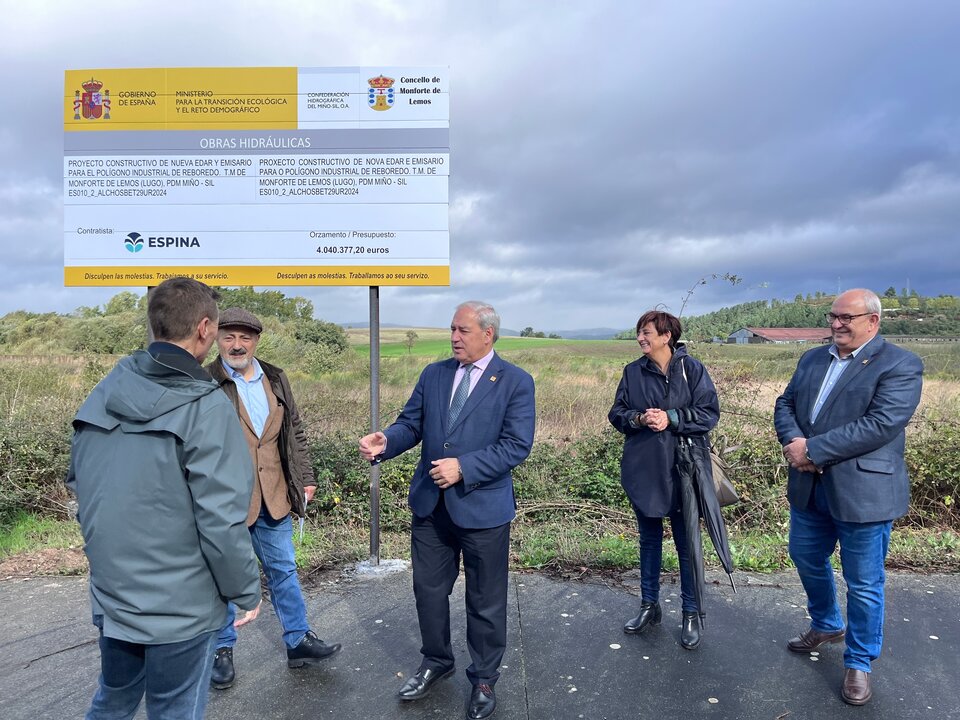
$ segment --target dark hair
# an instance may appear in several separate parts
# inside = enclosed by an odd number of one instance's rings
[[[674,349],[681,336],[682,330],[680,320],[671,314],[663,311],[652,310],[645,313],[637,320],[636,331],[638,335],[645,325],[652,323],[658,334],[662,335],[669,332],[671,336],[669,343],[670,347]]]
[[[205,317],[216,323],[219,313],[217,305],[220,296],[217,291],[198,281],[184,277],[175,277],[164,281],[149,293],[148,304],[148,319],[155,339],[169,341],[184,340],[190,336]]]

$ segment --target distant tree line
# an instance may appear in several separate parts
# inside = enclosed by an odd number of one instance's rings
[[[546,338],[555,339],[562,339],[560,335],[555,333],[546,334],[544,331],[536,331],[530,326],[528,326],[520,332],[520,337]]]
[[[21,310],[0,317],[0,354],[38,354],[77,355],[98,354],[122,355],[144,347],[147,335],[146,296],[123,290],[101,306],[81,306],[69,314],[37,313]],[[278,291],[257,291],[250,287],[217,289],[221,294],[220,308],[239,306],[253,312],[264,322],[265,330],[258,353],[281,362],[302,364],[307,371],[323,371],[337,366],[337,358],[349,347],[345,331],[338,325],[313,318],[313,303],[303,297],[288,297]]]
[[[740,304],[702,315],[682,318],[685,339],[704,341],[716,337],[724,338],[743,327],[772,328],[828,327],[824,316],[829,310],[835,296],[819,292],[805,295],[798,294],[792,301],[773,299]],[[888,335],[929,336],[949,336],[960,335],[960,296],[941,295],[934,297],[922,297],[917,291],[897,290],[890,286],[881,297],[883,312],[881,332]],[[616,335],[617,339],[635,339],[635,330],[631,328]]]

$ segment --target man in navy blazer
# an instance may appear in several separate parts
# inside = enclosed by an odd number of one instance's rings
[[[469,301],[458,306],[450,327],[453,358],[426,366],[397,421],[384,431],[367,435],[359,441],[361,456],[372,461],[391,459],[421,443],[421,459],[410,484],[409,503],[413,513],[411,548],[414,590],[422,642],[420,669],[399,689],[399,699],[412,702],[425,696],[436,682],[453,674],[454,656],[450,640],[449,596],[458,575],[461,553],[466,581],[467,642],[472,662],[465,672],[473,687],[466,717],[473,719],[490,717],[496,706],[494,689],[506,643],[506,613],[510,522],[515,516],[516,506],[511,473],[531,452],[535,427],[534,381],[527,372],[501,359],[492,349],[499,335],[499,317],[490,304]]]
[[[789,465],[788,498],[791,508],[789,550],[807,595],[811,627],[788,643],[789,650],[807,654],[826,644],[846,640],[841,698],[851,705],[863,705],[871,699],[871,663],[881,655],[884,609],[884,566],[893,520],[908,512],[909,482],[904,456],[905,429],[920,400],[923,367],[919,356],[885,341],[878,333],[882,307],[876,293],[858,288],[837,296],[828,315],[834,344],[813,349],[803,355],[788,386],[776,402],[774,419],[776,431]],[[830,558],[838,542],[847,594],[846,630],[837,600]]]

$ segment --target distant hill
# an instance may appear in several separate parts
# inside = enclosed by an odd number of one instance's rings
[[[571,330],[549,330],[545,332],[548,334],[555,334],[560,336],[565,339],[592,340],[610,340],[620,332],[612,328],[600,328],[579,329]]]
[[[337,323],[345,329],[364,329],[369,328],[370,324],[368,320],[363,322]],[[404,324],[388,323],[381,323],[380,326],[382,329],[387,328],[411,328],[415,329],[420,326]],[[520,332],[515,330],[501,327],[500,331],[500,335],[506,337],[516,337],[520,336]],[[433,329],[440,329],[438,328],[430,328]]]
[[[564,339],[597,340],[604,340],[611,339],[621,331],[611,328],[591,328],[589,329],[565,330],[553,330],[545,331],[545,335],[555,334]],[[369,328],[369,320],[360,322],[338,323],[341,327],[347,329],[351,328],[358,329]],[[521,331],[502,327],[499,334],[504,337],[521,337]],[[392,323],[381,323],[381,328],[398,328],[417,327],[408,325]]]
[[[818,292],[814,295],[796,296],[793,301],[773,299],[740,304],[702,315],[682,318],[685,337],[692,340],[708,340],[714,337],[725,338],[737,330],[745,327],[766,328],[795,328],[828,327],[824,317],[836,296]],[[960,336],[960,297],[948,295],[924,298],[915,291],[909,293],[889,288],[881,298],[883,313],[881,332],[887,335],[922,336]],[[632,339],[636,333],[632,327],[617,334],[619,338]]]
[[[369,321],[364,321],[360,322],[342,322],[337,324],[346,329],[354,328],[357,329],[369,328]],[[388,323],[380,323],[381,328],[398,328],[419,327],[404,324]]]

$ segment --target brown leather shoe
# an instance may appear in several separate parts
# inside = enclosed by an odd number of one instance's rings
[[[844,674],[841,693],[843,701],[849,704],[858,706],[866,704],[872,698],[872,692],[870,674],[861,670],[846,668]]]
[[[793,638],[788,641],[788,649],[794,652],[801,653],[808,653],[816,650],[825,644],[839,642],[843,640],[845,633],[842,629],[832,633],[824,633],[811,628],[797,637]]]

